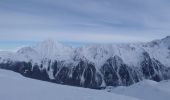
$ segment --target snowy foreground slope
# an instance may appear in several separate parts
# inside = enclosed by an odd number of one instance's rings
[[[33,79],[25,78],[19,74],[16,73],[11,71],[1,70],[0,71],[0,99],[3,100],[140,100],[131,97],[120,95],[112,93],[109,93],[105,91],[99,90],[95,90],[83,88],[74,87],[62,85],[59,85],[47,82],[35,80]]]
[[[146,79],[150,80],[159,81],[170,79],[170,36],[164,37],[166,38],[145,43],[138,43],[116,44],[91,44],[87,45],[77,48],[73,48],[68,46],[61,43],[55,42],[51,40],[47,40],[32,46],[24,47],[13,53],[5,51],[0,52],[0,68],[11,70],[20,73],[24,76],[37,79],[54,82],[56,83],[68,85],[85,87],[99,89],[109,86],[128,86],[136,83]]]
[[[5,70],[0,70],[0,99],[5,100],[169,100],[170,96],[170,81],[154,82],[156,81],[146,80],[142,81],[136,84],[132,85],[128,87],[121,86],[114,88],[116,87],[109,87],[105,90],[96,90],[85,88],[73,87],[71,86],[54,84],[49,82],[42,81],[26,78],[14,72]]]
[[[113,93],[129,96],[139,98],[142,100],[169,100],[170,98],[170,82],[169,80],[160,82],[156,82],[151,80],[144,80],[144,81],[137,83],[128,87],[121,86],[116,88],[108,88],[107,91],[109,91]]]

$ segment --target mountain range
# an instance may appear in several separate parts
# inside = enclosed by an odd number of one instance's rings
[[[52,40],[46,40],[42,42],[32,46],[24,47],[15,52],[4,51],[0,51],[0,68],[11,70],[19,73],[24,76],[41,80],[48,81],[56,83],[77,86],[91,88],[99,89],[108,86],[128,86],[143,80],[148,79],[156,81],[160,81],[170,79],[170,36],[168,36],[159,40],[155,40],[150,42],[140,43],[133,43],[99,44],[90,44],[86,45],[76,48],[74,48]]]

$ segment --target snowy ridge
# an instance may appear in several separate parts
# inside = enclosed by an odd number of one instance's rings
[[[34,63],[40,64],[41,61],[45,59],[54,60],[68,60],[68,61],[72,59],[73,53],[73,51],[74,49],[70,47],[66,46],[63,45],[63,44],[56,42],[52,41],[54,40],[46,40],[33,46],[28,47],[24,47],[18,50],[16,53],[4,51],[0,51],[0,57],[5,60],[8,59],[14,61],[23,61],[27,62],[32,61],[30,62]]]
[[[46,40],[41,43],[40,43],[34,47],[33,47],[38,53],[41,59],[47,58],[48,59],[55,59],[53,60],[57,59],[61,59],[65,60],[67,59],[71,59],[71,55],[72,57],[71,53],[73,52],[71,47],[66,46],[58,42],[56,42],[52,40],[48,39],[49,40]]]
[[[169,79],[168,81],[163,81],[159,83],[151,80],[145,80],[143,81],[142,81],[138,83],[128,87],[123,87],[123,86],[115,88],[113,88],[111,87],[106,89],[107,91],[118,94],[134,97],[138,98],[142,100],[169,100],[170,96],[169,85],[170,87],[170,83]]]
[[[160,40],[156,40],[143,45],[142,47],[148,52],[151,57],[156,59],[160,61],[161,63],[168,67],[170,67],[170,36],[168,36],[165,38]]]
[[[170,78],[170,36],[160,40],[156,40],[146,43],[112,44],[95,44],[87,45],[77,48],[73,48],[52,40],[47,40],[37,44],[37,45],[22,48],[15,53],[7,52],[0,52],[0,68],[8,69],[13,70],[22,74],[25,76],[38,79],[56,82],[57,83],[72,85],[79,86],[94,88],[99,88],[109,86],[118,86],[123,85],[127,86],[138,82],[144,79],[149,79],[157,81],[165,80]]]
[[[36,63],[41,63],[39,62],[43,59],[57,60],[61,60],[72,61],[78,59],[84,59],[84,58],[95,64],[96,67],[101,67],[107,59],[116,55],[122,58],[125,63],[131,66],[138,67],[140,66],[139,63],[143,58],[142,55],[143,52],[148,52],[151,57],[159,60],[168,67],[170,67],[170,41],[170,37],[166,37],[166,38],[160,40],[156,40],[148,43],[124,44],[103,44],[86,45],[79,48],[72,48],[61,43],[50,40],[49,39],[42,42],[34,46],[30,47],[25,47],[18,50],[16,54],[12,54],[11,52],[0,52],[0,57],[5,59],[9,58],[15,61],[15,60],[32,61]]]
[[[137,45],[129,44],[113,44],[108,45],[92,45],[86,46],[79,48],[78,49],[79,54],[80,52],[79,56],[82,57],[84,57],[88,59],[90,61],[94,63],[95,63],[96,66],[101,67],[104,63],[105,61],[111,57],[114,57],[116,55],[122,58],[125,63],[129,65],[136,66],[136,67],[139,66],[139,61],[141,61],[142,57],[142,53],[144,52],[143,48],[138,47]]]

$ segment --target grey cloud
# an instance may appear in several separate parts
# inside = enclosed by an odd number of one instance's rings
[[[60,33],[60,35],[65,34],[73,34],[74,37],[77,33],[81,34],[85,34],[89,33],[94,34],[103,34],[117,36],[117,35],[128,36],[135,36],[139,35],[139,36],[143,35],[143,38],[148,38],[152,39],[152,37],[157,38],[168,35],[170,35],[170,28],[169,30],[170,22],[170,12],[169,14],[170,6],[170,2],[167,0],[2,0],[0,3],[0,37],[2,37],[6,34],[13,34],[15,33],[20,34],[21,38],[27,38],[21,34],[27,34],[31,39],[31,36],[36,38],[39,37],[35,34],[43,34],[39,36],[44,38],[51,34],[56,37],[59,35],[54,33]],[[96,41],[100,41],[97,38]],[[8,39],[8,36],[5,37]]]

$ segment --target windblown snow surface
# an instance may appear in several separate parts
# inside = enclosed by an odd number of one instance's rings
[[[17,73],[10,71],[1,69],[0,72],[0,99],[3,100],[169,100],[170,96],[170,81],[155,82],[150,80],[145,80],[143,81],[128,87],[123,87],[121,86],[114,88],[109,87],[105,90],[95,90],[84,88],[68,86],[64,85],[60,85],[42,81],[26,78]]]
[[[163,81],[161,82],[157,82],[150,80],[145,80],[135,84],[128,87],[120,86],[121,87],[111,88],[111,87],[107,89],[106,90],[113,93],[124,95],[132,97],[138,98],[142,100],[170,100],[170,80]]]
[[[68,86],[55,84],[47,82],[37,80],[26,78],[17,73],[11,71],[1,70],[0,71],[0,100],[139,100],[141,99],[132,98],[134,97],[125,96],[118,94],[111,93],[101,90],[95,90],[77,87]]]

